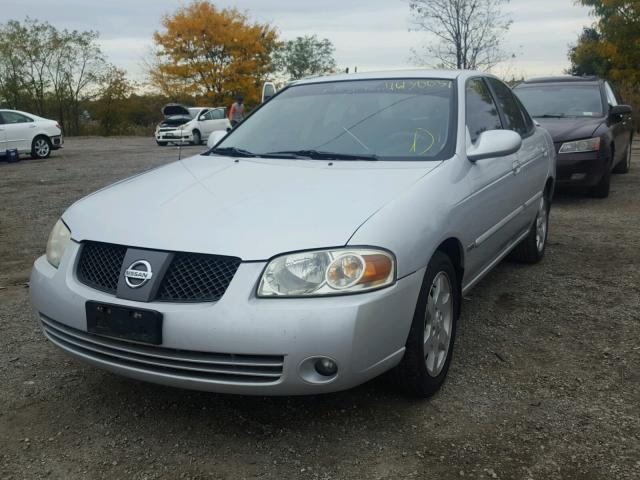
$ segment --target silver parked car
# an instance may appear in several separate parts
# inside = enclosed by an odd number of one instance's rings
[[[57,346],[84,362],[125,376],[180,387],[241,394],[313,394],[350,388],[390,370],[401,388],[423,397],[434,393],[444,381],[451,359],[462,296],[509,253],[524,262],[538,262],[544,254],[555,171],[555,152],[549,134],[535,124],[508,87],[496,78],[479,72],[425,70],[312,78],[290,84],[262,106],[208,152],[170,164],[108,187],[72,205],[52,230],[45,255],[34,262],[30,294],[46,337]]]

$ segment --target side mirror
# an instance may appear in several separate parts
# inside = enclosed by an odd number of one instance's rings
[[[199,115],[198,121],[204,121],[206,119],[205,116],[206,115],[201,115],[200,117]]]
[[[627,105],[618,105],[610,107],[609,116],[610,120],[615,121],[620,121],[620,116],[625,115],[631,114],[632,110],[631,106]]]
[[[263,86],[262,93],[262,103],[263,103],[271,98],[275,95],[276,91],[276,87],[274,83],[272,82],[265,82]]]
[[[217,144],[226,136],[228,132],[223,130],[218,130],[213,132],[212,132],[208,138],[207,143],[207,147],[210,148],[214,147]]]
[[[489,130],[481,133],[475,143],[470,145],[467,149],[467,157],[469,161],[474,162],[488,158],[506,156],[515,153],[520,149],[522,142],[521,136],[517,133],[511,130]]]

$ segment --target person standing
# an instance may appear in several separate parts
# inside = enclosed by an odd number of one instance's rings
[[[229,112],[229,119],[231,123],[232,127],[234,127],[244,119],[245,113],[245,108],[243,102],[243,96],[238,96],[235,103],[233,103]]]

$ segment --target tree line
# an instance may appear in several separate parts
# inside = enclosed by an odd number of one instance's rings
[[[161,106],[172,101],[190,105],[229,106],[237,95],[242,95],[249,108],[258,104],[263,83],[267,80],[286,80],[333,72],[337,69],[332,41],[311,35],[283,42],[273,24],[250,21],[247,15],[233,8],[220,9],[208,0],[194,0],[162,18],[161,28],[154,34],[154,49],[147,61],[148,82],[135,82],[128,78],[125,71],[109,63],[101,49],[97,32],[60,30],[48,23],[30,19],[22,21],[12,20],[0,25],[0,106],[27,111],[58,120],[67,134],[146,134],[160,118]],[[410,0],[408,4],[414,28],[429,33],[437,41],[428,43],[423,52],[413,51],[416,63],[448,68],[489,69],[510,56],[501,46],[512,21],[501,12],[508,0]],[[636,125],[640,125],[640,2],[636,0],[577,0],[591,9],[597,20],[592,27],[586,28],[568,54],[571,64],[568,74],[593,74],[608,79],[617,85],[626,101],[635,107]]]
[[[220,9],[207,0],[195,0],[163,18],[161,29],[154,34],[154,50],[147,62],[148,82],[133,82],[123,70],[109,63],[100,47],[98,32],[59,29],[48,23],[28,18],[23,21],[12,20],[0,25],[0,107],[27,111],[37,115],[58,120],[67,135],[88,134],[148,134],[161,116],[161,107],[166,103],[177,102],[189,105],[229,106],[237,95],[242,95],[248,107],[256,106],[260,100],[262,86],[265,81],[279,78],[287,80],[335,71],[334,47],[328,39],[306,36],[287,41],[281,40],[275,27],[267,23],[254,23],[244,14],[233,8]]]

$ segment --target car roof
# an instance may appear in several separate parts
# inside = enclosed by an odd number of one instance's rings
[[[296,85],[318,83],[339,81],[358,80],[393,79],[408,78],[432,78],[450,80],[454,80],[460,77],[485,76],[492,77],[494,76],[483,72],[468,70],[445,70],[423,69],[409,69],[405,70],[396,70],[354,73],[345,73],[323,76],[308,77],[300,80],[292,81],[290,85]]]
[[[544,83],[574,83],[578,82],[583,83],[597,83],[601,81],[597,76],[577,76],[565,75],[563,76],[557,76],[539,77],[533,78],[526,80],[519,85],[522,85]]]

